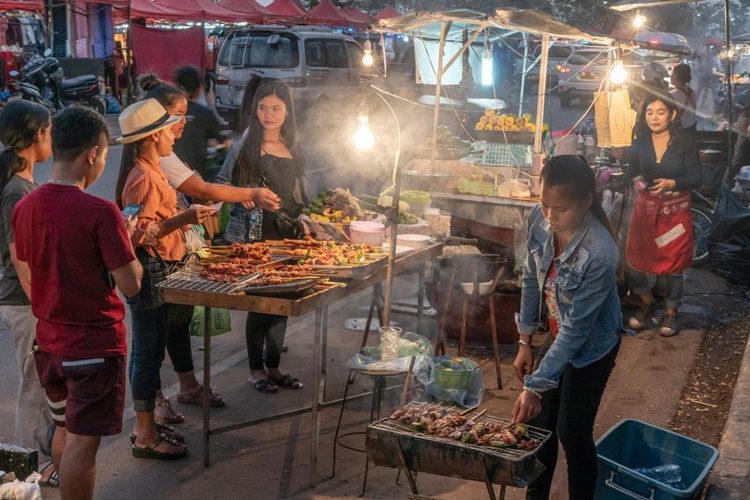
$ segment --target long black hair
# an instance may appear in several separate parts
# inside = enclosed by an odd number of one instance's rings
[[[665,105],[669,112],[673,117],[670,121],[668,128],[670,135],[670,142],[679,142],[682,138],[681,128],[677,117],[679,114],[679,108],[672,97],[662,92],[649,92],[646,96],[643,102],[639,117],[635,127],[635,133],[637,138],[642,139],[650,137],[652,132],[648,125],[646,117],[648,106],[654,102],[660,101]]]
[[[250,77],[244,88],[242,101],[238,113],[238,118],[237,122],[239,126],[238,129],[243,132],[248,127],[250,120],[250,116],[253,110],[253,105],[254,97],[260,85],[265,82],[273,80],[271,79],[265,78],[253,73]]]
[[[136,164],[140,151],[140,145],[144,142],[145,138],[132,143],[128,143],[124,145],[121,159],[120,168],[116,185],[115,196],[115,200],[117,204],[121,209],[125,207],[122,202],[122,193],[130,172]]]
[[[579,155],[559,155],[551,158],[546,164],[541,173],[541,182],[547,187],[556,187],[564,189],[567,196],[575,201],[584,202],[589,196],[591,199],[590,212],[609,232],[615,242],[618,240],[615,231],[602,207],[601,200],[596,190],[594,173],[585,158]]]
[[[285,103],[287,110],[287,116],[281,128],[281,136],[293,157],[297,158],[299,153],[296,143],[296,123],[292,98],[290,88],[279,80],[270,79],[261,84],[255,94],[253,101],[253,105],[249,114],[249,135],[242,148],[232,175],[232,182],[235,186],[246,187],[258,181],[257,177],[258,167],[261,155],[261,146],[264,134],[264,129],[258,118],[257,111],[260,101],[266,97],[273,95],[279,98]]]
[[[51,125],[50,114],[46,107],[29,101],[17,100],[7,104],[0,113],[0,141],[6,148],[0,155],[0,193],[12,176],[26,168],[26,160],[19,156],[18,152],[31,147],[37,139],[38,133]]]

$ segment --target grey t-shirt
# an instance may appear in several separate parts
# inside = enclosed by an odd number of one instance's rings
[[[0,196],[0,255],[2,259],[2,277],[0,281],[0,305],[29,305],[30,301],[21,287],[16,270],[11,260],[9,244],[14,242],[14,236],[12,224],[12,212],[16,204],[25,196],[36,188],[36,184],[17,175],[13,175],[7,183]]]

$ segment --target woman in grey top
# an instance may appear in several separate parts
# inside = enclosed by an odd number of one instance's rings
[[[12,334],[18,367],[19,380],[16,407],[15,444],[28,448],[38,449],[42,456],[40,461],[50,459],[49,441],[47,435],[52,420],[33,360],[26,357],[32,350],[35,337],[36,321],[32,314],[30,302],[30,282],[20,278],[15,268],[16,257],[11,216],[15,205],[36,187],[33,176],[34,165],[48,160],[52,155],[50,114],[44,106],[20,100],[7,104],[0,113],[0,140],[5,148],[0,155],[0,255],[2,259],[2,278],[0,282],[0,315]],[[42,479],[48,479],[54,470],[51,466]]]

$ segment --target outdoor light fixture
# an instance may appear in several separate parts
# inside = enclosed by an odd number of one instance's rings
[[[646,17],[639,13],[637,13],[633,20],[633,24],[635,28],[639,29],[643,27],[645,25],[646,21]]]
[[[616,60],[610,74],[610,81],[615,84],[619,85],[624,83],[628,78],[628,73],[623,64],[621,60]]]
[[[364,54],[362,60],[362,64],[367,67],[371,67],[374,63],[373,53],[372,49],[372,45],[369,39],[364,42]]]
[[[357,118],[358,124],[357,128],[353,136],[354,145],[360,150],[370,150],[374,145],[374,137],[370,129],[369,124],[368,108],[364,98],[363,97]]]
[[[493,81],[493,63],[491,50],[486,45],[482,53],[481,66],[481,84],[484,86],[488,86],[492,85]]]

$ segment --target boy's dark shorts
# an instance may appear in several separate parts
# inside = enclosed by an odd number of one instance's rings
[[[39,350],[35,354],[35,362],[41,384],[45,391],[49,407],[55,424],[74,434],[88,436],[107,436],[121,433],[126,386],[125,356],[121,356],[90,359],[70,359]]]

